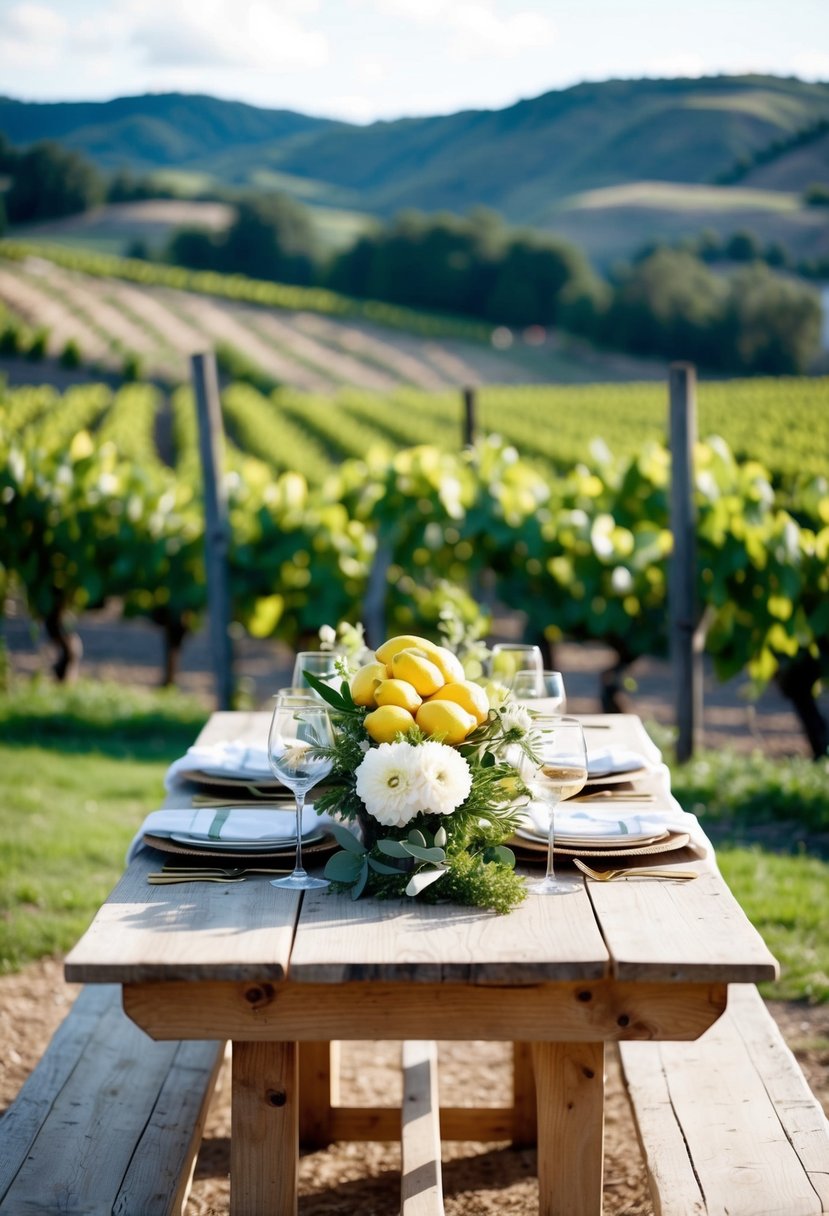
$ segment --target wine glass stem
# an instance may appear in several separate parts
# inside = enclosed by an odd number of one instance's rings
[[[549,880],[555,880],[554,859],[555,813],[559,799],[555,799],[550,801],[549,805],[550,813],[548,833],[548,844],[547,855],[546,878]]]
[[[295,792],[296,818],[296,849],[294,875],[305,875],[302,858],[302,824],[305,796],[305,792]]]

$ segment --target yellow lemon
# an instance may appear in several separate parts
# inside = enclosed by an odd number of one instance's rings
[[[454,701],[432,699],[423,703],[416,715],[416,722],[426,736],[439,736],[442,741],[450,745],[462,742],[477,725],[477,719]]]
[[[358,669],[351,679],[350,684],[350,691],[356,705],[372,707],[376,705],[375,697],[377,686],[386,679],[387,675],[385,664],[381,662],[372,662]]]
[[[402,650],[414,648],[422,650],[428,653],[438,648],[429,640],[416,635],[399,635],[385,641],[375,652],[377,660],[390,666],[395,655]]]
[[[393,678],[405,681],[412,685],[420,696],[429,696],[438,690],[445,682],[440,670],[423,649],[408,648],[400,651],[393,656],[391,663]]]
[[[382,681],[377,687],[375,697],[377,706],[390,705],[399,706],[414,714],[422,702],[421,697],[413,686],[405,680],[392,678]]]
[[[469,680],[464,682],[447,683],[432,696],[431,701],[445,700],[456,703],[469,713],[474,716],[479,725],[487,719],[489,708],[489,702],[485,689]]]
[[[438,667],[447,683],[464,681],[466,677],[462,664],[453,652],[442,646],[435,646],[427,651],[430,659]]]
[[[415,724],[415,719],[406,709],[395,705],[384,705],[367,714],[364,720],[365,729],[373,740],[378,743],[393,742],[398,733],[408,733]]]

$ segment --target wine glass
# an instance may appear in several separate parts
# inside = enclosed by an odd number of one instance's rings
[[[271,882],[274,887],[303,890],[329,886],[328,881],[307,875],[302,862],[302,819],[307,791],[330,773],[333,763],[332,757],[320,755],[316,749],[333,747],[334,735],[328,711],[322,703],[306,696],[277,695],[268,737],[268,758],[272,772],[294,793],[296,808],[296,851],[295,866],[291,875]]]
[[[500,643],[492,646],[491,659],[491,678],[511,689],[516,676],[521,672],[529,672],[531,678],[534,673],[540,682],[543,665],[541,650],[538,646],[516,643]]]
[[[567,894],[583,889],[579,880],[556,878],[554,870],[554,835],[555,811],[560,801],[579,792],[585,784],[588,774],[587,748],[581,723],[576,718],[550,715],[537,717],[533,722],[532,748],[535,756],[530,777],[530,785],[550,810],[546,874],[544,878],[528,884],[528,889],[539,895]]]
[[[294,688],[303,688],[314,696],[319,701],[323,701],[305,680],[305,673],[309,672],[323,682],[327,682],[336,675],[336,665],[337,655],[331,651],[301,651],[296,654],[291,683]]]
[[[518,671],[512,681],[510,687],[513,694],[517,700],[524,701],[543,699],[545,702],[544,713],[549,714],[566,712],[566,696],[563,675],[558,671],[545,670],[539,674],[532,671]]]

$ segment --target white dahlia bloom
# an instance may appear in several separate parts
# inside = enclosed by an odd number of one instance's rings
[[[524,706],[517,702],[507,702],[503,707],[501,713],[501,722],[504,735],[509,735],[511,740],[516,740],[527,735],[532,728],[532,717]]]
[[[369,749],[356,770],[356,791],[370,815],[383,825],[391,827],[403,827],[421,810],[417,754],[421,749],[416,749],[406,742],[382,743],[379,747]]]
[[[411,749],[417,758],[417,775],[420,809],[426,812],[447,815],[455,811],[466,799],[471,789],[472,775],[467,761],[453,747],[432,741]]]

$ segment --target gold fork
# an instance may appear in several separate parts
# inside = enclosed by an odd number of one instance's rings
[[[592,869],[578,858],[574,858],[574,865],[589,877],[599,882],[605,882],[620,878],[638,877],[657,878],[667,878],[683,880],[690,880],[698,877],[698,872],[687,870],[646,868],[636,868],[612,869],[597,871]]]

